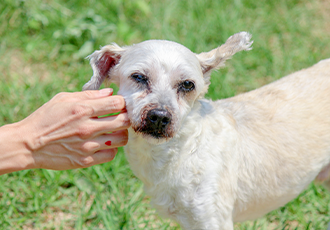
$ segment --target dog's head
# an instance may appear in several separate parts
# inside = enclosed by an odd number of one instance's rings
[[[155,140],[161,142],[174,136],[180,127],[183,120],[188,114],[196,99],[203,97],[207,90],[210,83],[210,75],[212,70],[219,68],[224,65],[225,61],[230,58],[238,51],[251,49],[250,34],[245,32],[241,32],[232,36],[221,46],[209,52],[199,54],[195,54],[185,47],[177,43],[168,41],[158,40],[150,40],[131,46],[121,48],[115,44],[106,46],[89,56],[91,65],[93,69],[93,75],[90,81],[84,85],[83,90],[98,89],[103,81],[112,82],[119,86],[119,94],[125,98],[127,111],[133,128],[136,133],[142,135],[146,138]]]

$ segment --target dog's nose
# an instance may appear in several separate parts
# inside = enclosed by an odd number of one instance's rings
[[[167,110],[163,109],[151,109],[147,114],[147,118],[150,122],[151,127],[154,129],[163,129],[170,123],[171,119],[171,115]]]

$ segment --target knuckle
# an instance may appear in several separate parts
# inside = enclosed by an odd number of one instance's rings
[[[83,92],[87,98],[94,98],[95,96],[96,91],[94,90],[85,90],[87,91],[83,91]]]
[[[87,139],[91,137],[94,132],[93,128],[90,126],[87,125],[83,126],[79,128],[78,129],[76,133],[76,135],[82,139]]]
[[[86,157],[82,157],[78,160],[77,164],[82,167],[85,168],[83,167],[88,167],[93,165],[94,161],[93,157],[92,156],[88,156]]]
[[[84,153],[89,153],[94,152],[100,148],[100,145],[98,143],[94,142],[88,142],[84,143],[81,147],[81,151]]]
[[[113,96],[109,102],[109,105],[110,109],[117,111],[118,111],[122,110],[125,106],[125,102],[123,98],[119,96]]]
[[[69,94],[70,96],[70,93],[65,92],[61,92],[57,94],[52,98],[55,100],[59,100],[60,101],[68,97]]]
[[[80,117],[86,116],[90,116],[94,113],[94,109],[92,107],[82,104],[74,104],[71,109],[71,111],[72,115]]]

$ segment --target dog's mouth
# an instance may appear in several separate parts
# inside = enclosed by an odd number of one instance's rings
[[[136,129],[134,127],[135,132],[142,133],[143,135],[150,136],[156,139],[167,139],[172,137],[173,136],[170,132],[163,130],[157,130],[151,129],[148,127],[141,126]]]
[[[141,118],[141,122],[140,124],[136,126],[132,126],[135,132],[140,133],[144,135],[150,136],[156,139],[164,139],[172,138],[174,134],[172,127],[173,118],[172,120],[172,114],[168,109],[158,108],[153,108],[151,109],[147,109],[143,111]]]

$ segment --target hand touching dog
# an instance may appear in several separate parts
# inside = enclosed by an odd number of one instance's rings
[[[24,169],[39,168],[61,170],[88,167],[93,165],[111,161],[115,156],[117,152],[117,147],[125,145],[128,138],[127,129],[130,125],[127,114],[124,110],[125,106],[125,100],[120,96],[111,96],[113,89],[105,89],[98,91],[90,91],[74,93],[60,93],[29,116],[23,120],[19,122],[1,127],[0,137],[2,144],[2,152],[0,156],[0,172],[1,174]],[[120,114],[113,116],[98,118],[98,116],[120,112]]]

